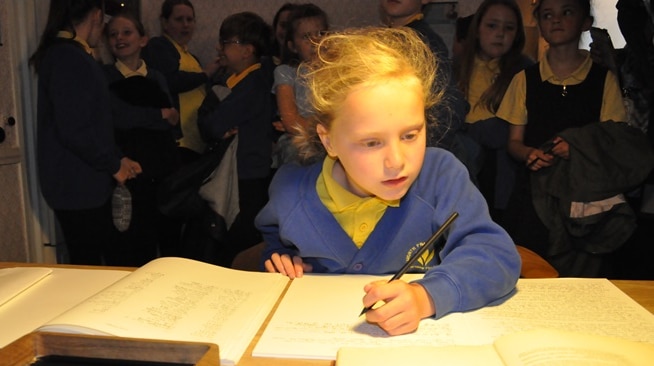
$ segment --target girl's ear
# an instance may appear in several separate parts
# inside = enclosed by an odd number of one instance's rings
[[[318,123],[316,126],[316,130],[321,142],[327,153],[330,157],[336,157],[336,155],[333,151],[329,134],[329,132],[326,127],[322,124]]]
[[[145,47],[147,44],[149,40],[149,38],[146,34],[146,36],[142,36],[140,41],[139,44],[141,48]]]

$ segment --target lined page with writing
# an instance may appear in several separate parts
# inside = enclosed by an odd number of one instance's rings
[[[338,349],[344,346],[359,347],[480,345],[493,343],[499,336],[515,332],[540,328],[548,328],[611,336],[632,340],[654,343],[654,316],[605,279],[519,279],[516,294],[500,305],[487,307],[466,313],[452,313],[438,320],[424,319],[415,333],[391,337],[375,325],[366,323],[363,317],[357,317],[362,306],[363,286],[374,279],[386,279],[386,277],[346,275],[307,275],[293,281],[254,350],[253,356],[270,357],[323,359],[335,359]],[[412,280],[408,274],[404,280]]]
[[[288,277],[270,273],[239,271],[181,258],[161,258],[150,262],[116,283],[48,323],[42,330],[63,331],[168,340],[215,343],[220,347],[221,364],[234,364],[238,361],[288,283]]]
[[[492,345],[470,346],[428,346],[418,347],[414,346],[398,347],[370,348],[344,347],[339,349],[336,361],[337,366],[417,365],[426,364],[439,364],[451,366],[466,366],[470,365],[501,366],[581,365],[650,366],[654,357],[654,344],[650,343],[630,341],[619,338],[586,334],[548,329],[538,329],[501,336]]]

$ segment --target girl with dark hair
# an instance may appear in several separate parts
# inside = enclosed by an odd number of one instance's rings
[[[315,46],[320,37],[325,34],[329,27],[327,15],[322,9],[312,3],[294,5],[288,20],[285,41],[283,46],[281,63],[274,71],[274,82],[272,90],[276,97],[277,106],[284,133],[278,140],[275,147],[275,168],[285,163],[297,161],[297,153],[292,143],[292,137],[299,134],[299,130],[306,128],[307,120],[312,114],[312,109],[309,104],[307,87],[304,81],[303,69],[297,67],[301,64],[299,63],[311,61],[315,55]]]
[[[470,165],[471,175],[476,180],[481,191],[487,200],[491,214],[495,220],[500,220],[513,188],[515,177],[515,164],[505,150],[508,137],[508,124],[494,116],[513,75],[533,62],[522,54],[525,43],[525,36],[520,8],[514,0],[484,0],[472,19],[459,61],[454,65],[458,85],[471,107],[465,118],[465,132],[473,141],[470,152],[475,157]]]
[[[103,27],[103,2],[99,0],[51,0],[48,20],[39,45],[29,62],[38,74],[37,130],[38,134],[37,153],[40,184],[43,196],[55,213],[61,227],[71,264],[95,264],[122,265],[109,240],[112,222],[110,200],[115,184],[122,184],[141,173],[141,165],[122,155],[115,145],[108,87],[101,67],[91,54],[91,49],[100,43]]]

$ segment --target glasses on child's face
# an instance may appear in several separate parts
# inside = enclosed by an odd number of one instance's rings
[[[316,32],[308,32],[303,35],[303,39],[312,41],[316,41],[319,40],[326,35],[327,35],[328,32],[326,31],[318,31]]]
[[[243,44],[245,43],[239,40],[230,40],[220,39],[219,41],[222,47],[223,47],[228,44]]]

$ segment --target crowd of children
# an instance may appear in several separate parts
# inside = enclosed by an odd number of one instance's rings
[[[604,189],[613,193],[605,198],[573,185],[563,198],[547,186],[547,182],[568,179],[570,167],[588,163],[589,145],[602,142],[579,137],[576,129],[602,125],[591,133],[620,136],[619,147],[640,148],[643,137],[629,129],[618,78],[578,47],[581,34],[593,25],[589,0],[538,0],[534,5],[534,16],[548,49],[538,61],[523,55],[526,40],[521,10],[515,0],[484,0],[458,31],[453,65],[444,42],[424,21],[421,0],[379,0],[383,26],[330,31],[328,15],[313,3],[284,3],[270,25],[254,12],[232,13],[220,25],[216,59],[203,67],[187,47],[195,28],[195,9],[189,0],[164,0],[160,16],[162,35],[149,40],[138,17],[128,13],[117,14],[106,23],[104,37],[115,62],[97,68],[87,50],[102,43],[102,0],[51,0],[50,17],[39,48],[30,61],[39,75],[39,148],[41,188],[62,227],[71,263],[139,266],[160,255],[183,255],[180,239],[186,230],[195,229],[184,215],[164,215],[160,210],[159,184],[174,177],[180,167],[206,169],[205,152],[224,142],[230,144],[235,171],[233,193],[238,214],[219,235],[216,222],[207,219],[206,234],[214,248],[198,259],[229,267],[240,252],[263,242],[262,269],[296,278],[307,272],[354,273],[394,273],[453,212],[460,214],[440,249],[433,248],[411,268],[427,274],[418,282],[371,283],[365,289],[364,306],[386,301],[365,316],[392,335],[414,331],[420,319],[477,308],[511,293],[521,269],[515,244],[525,245],[550,261],[562,275],[602,276],[607,256],[625,241],[605,229],[627,216],[625,194],[641,185],[654,164],[650,145],[643,145],[638,165],[608,162],[609,168],[644,170]],[[130,198],[127,225],[111,225],[113,187],[126,187]],[[65,80],[82,74],[86,83],[73,86]],[[587,243],[613,240],[599,250]],[[564,213],[551,209],[554,199]]]

